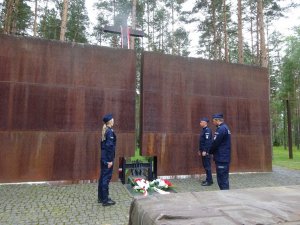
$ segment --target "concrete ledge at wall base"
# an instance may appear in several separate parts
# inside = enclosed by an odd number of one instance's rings
[[[178,175],[162,176],[158,176],[158,178],[163,179],[187,179],[192,178],[199,179],[203,177],[204,176],[205,178],[205,173],[201,174],[185,175]],[[233,172],[228,174],[232,175],[236,175],[251,174],[268,174],[273,172]],[[216,173],[211,173],[214,175],[216,175]]]
[[[22,184],[35,185],[43,184],[54,185],[60,185],[77,184],[85,184],[94,183],[98,183],[98,179],[94,179],[92,180],[66,180],[52,181],[48,181],[30,182],[23,182],[5,183],[0,183],[0,187],[2,185],[18,185]]]

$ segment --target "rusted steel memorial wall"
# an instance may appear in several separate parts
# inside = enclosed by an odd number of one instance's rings
[[[267,69],[192,58],[188,58],[145,52],[142,63],[142,77],[141,138],[142,154],[146,156],[157,156],[158,176],[199,174],[202,170],[201,159],[197,156],[199,134],[201,129],[199,125],[199,118],[204,117],[211,118],[212,114],[222,112],[226,123],[230,126],[232,137],[232,161],[230,171],[272,171],[271,154],[271,142],[269,108],[269,85]],[[215,128],[210,122],[210,126],[214,132]]]
[[[99,174],[100,149],[99,142],[102,125],[102,116],[109,111],[114,114],[117,137],[117,152],[113,179],[117,181],[119,157],[129,157],[134,155],[135,145],[135,112],[136,55],[134,51],[28,38],[0,35],[0,182],[71,180],[89,180],[97,179]],[[231,171],[271,171],[271,142],[269,108],[269,84],[267,70],[262,68],[191,58],[178,57],[156,53],[144,52],[142,59],[141,100],[141,151],[143,156],[157,156],[158,176],[199,174],[202,170],[201,159],[197,156],[199,132],[199,117],[209,117],[216,112],[222,112],[232,132],[232,158]],[[211,123],[210,128],[215,129]]]
[[[117,136],[117,157],[130,156],[134,155],[135,143],[135,89],[136,57],[134,51],[99,47],[95,46],[65,43],[38,39],[22,38],[0,35],[0,157],[0,182],[9,182],[50,180],[78,180],[97,179],[99,174],[100,149],[99,140],[102,127],[102,116],[108,112],[114,113]],[[118,171],[116,164],[114,178],[116,179]]]

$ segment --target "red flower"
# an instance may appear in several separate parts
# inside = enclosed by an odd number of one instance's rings
[[[172,183],[170,181],[163,179],[162,179],[170,188],[172,185]]]
[[[135,184],[137,181],[141,181],[143,179],[141,178],[135,178],[134,180]]]

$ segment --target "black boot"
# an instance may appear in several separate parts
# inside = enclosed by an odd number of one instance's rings
[[[108,202],[104,202],[103,201],[102,206],[109,206],[117,204],[116,203],[116,202],[110,199],[111,200],[106,201]]]

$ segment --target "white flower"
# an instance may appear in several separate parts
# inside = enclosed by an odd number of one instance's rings
[[[149,181],[145,180],[146,179],[143,179],[136,181],[137,184],[141,189],[148,190],[149,186],[150,186]]]
[[[161,179],[157,179],[158,181],[158,187],[164,188],[168,188],[168,186],[165,182],[165,181]]]

